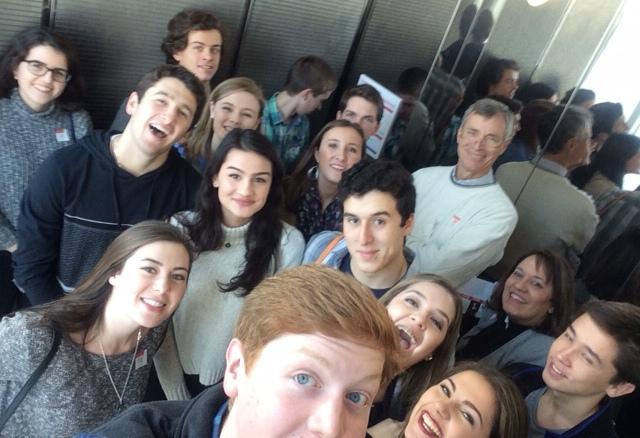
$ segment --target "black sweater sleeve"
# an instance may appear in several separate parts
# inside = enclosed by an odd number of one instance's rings
[[[34,305],[50,301],[62,295],[62,289],[57,281],[56,276],[59,253],[60,236],[62,227],[65,184],[61,166],[57,159],[57,154],[55,153],[46,159],[35,174],[24,194],[21,204],[17,233],[18,249],[13,255],[15,281],[18,286],[27,296],[30,302]]]

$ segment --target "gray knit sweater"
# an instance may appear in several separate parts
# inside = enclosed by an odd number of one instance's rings
[[[187,290],[173,318],[172,327],[167,333],[167,337],[155,359],[156,368],[160,382],[168,399],[187,399],[191,396],[186,388],[183,373],[199,375],[200,384],[210,386],[221,380],[224,374],[226,348],[231,339],[235,322],[245,299],[232,292],[223,293],[218,289],[217,282],[226,283],[239,272],[244,264],[245,250],[245,238],[250,224],[235,228],[223,227],[225,244],[219,250],[202,252],[192,265]],[[276,272],[301,263],[305,245],[303,236],[297,229],[284,223],[279,250],[279,266],[272,266],[271,272]],[[196,219],[194,213],[188,212],[186,217],[190,220]],[[178,225],[174,217],[171,222]]]
[[[1,437],[69,437],[79,432],[92,430],[119,413],[117,397],[108,377],[102,356],[86,352],[63,336],[58,350],[43,374],[24,399],[1,433]],[[51,329],[43,327],[34,328],[33,323],[40,320],[40,315],[30,312],[19,312],[15,316],[3,318],[0,323],[0,412],[4,411],[26,381],[48,352],[52,343],[53,333]],[[141,358],[134,366],[124,394],[122,410],[142,401],[146,389],[151,361],[165,334],[167,323],[151,330],[140,342],[138,349],[138,359],[143,357],[146,351],[146,366]],[[133,356],[133,351],[107,357],[110,371],[119,392],[122,392]]]
[[[15,234],[21,198],[34,172],[49,154],[58,149],[72,144],[84,136],[93,128],[87,112],[83,110],[71,113],[63,110],[54,104],[42,112],[34,112],[22,100],[15,88],[9,98],[0,99],[0,249],[4,249],[16,243]]]

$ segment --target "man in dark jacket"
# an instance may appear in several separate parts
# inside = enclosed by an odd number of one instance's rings
[[[583,312],[550,347],[546,365],[542,373],[542,378],[546,386],[530,392],[525,399],[530,416],[529,438],[550,438],[561,437],[584,438],[616,438],[609,399],[632,393],[640,382],[640,308],[627,303],[597,301],[586,304]]]
[[[361,437],[365,435],[371,405],[383,382],[388,382],[397,371],[396,331],[383,305],[376,300],[366,288],[353,279],[331,268],[318,265],[305,265],[284,271],[263,281],[247,296],[226,354],[227,364],[223,383],[212,386],[190,402],[153,402],[132,407],[91,434],[84,434],[79,437],[178,437],[185,438],[214,437],[241,438],[290,436]]]
[[[33,304],[48,302],[73,289],[82,277],[93,267],[111,241],[127,227],[146,219],[165,219],[177,212],[192,208],[200,177],[170,146],[184,135],[198,118],[204,103],[204,91],[201,82],[191,73],[180,66],[159,66],[144,77],[129,97],[126,110],[132,116],[123,133],[97,131],[87,136],[74,145],[56,151],[40,167],[24,194],[17,229],[18,250],[13,254],[15,282]]]

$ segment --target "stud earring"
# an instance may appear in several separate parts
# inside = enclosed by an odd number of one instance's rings
[[[426,362],[428,362],[432,360],[433,359],[433,355],[431,355],[426,358],[425,359]]]

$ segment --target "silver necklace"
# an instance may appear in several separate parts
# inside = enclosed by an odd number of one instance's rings
[[[105,368],[111,384],[114,390],[119,401],[119,408],[122,404],[123,398],[125,393],[135,360],[137,354],[139,343],[141,339],[141,329],[139,329],[137,334],[137,338],[135,347],[130,365],[124,385],[122,389],[122,393],[119,392],[116,386],[111,373],[103,346],[100,337],[98,340],[105,366]]]

